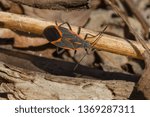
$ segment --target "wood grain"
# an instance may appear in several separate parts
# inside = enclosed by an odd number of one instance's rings
[[[11,99],[9,100],[15,99],[19,100],[20,99],[65,99],[89,99],[127,99],[130,95],[132,91],[134,86],[134,82],[116,81],[112,80],[111,82],[109,81],[94,80],[77,78],[70,77],[64,76],[57,76],[44,73],[36,72],[31,71],[22,69],[17,67],[0,62],[0,91],[0,99]],[[1,94],[5,94],[5,96],[3,95]]]

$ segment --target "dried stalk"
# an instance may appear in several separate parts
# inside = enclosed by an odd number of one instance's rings
[[[133,0],[125,0],[125,1],[128,5],[135,16],[139,21],[141,24],[143,28],[145,37],[148,37],[149,32],[149,28],[148,24],[142,16],[138,9],[136,8]]]
[[[131,32],[136,38],[136,40],[140,43],[142,43],[140,44],[144,47],[142,48],[146,48],[145,49],[150,56],[150,53],[148,45],[146,45],[146,41],[142,38],[144,37],[140,37],[142,36],[140,35],[134,30],[132,26],[129,22],[127,17],[123,14],[122,13],[121,9],[119,9],[116,5],[112,3],[112,0],[106,0],[107,2],[113,9],[116,13],[117,14],[118,14],[127,25],[129,28]]]
[[[96,48],[99,50],[102,50],[118,54],[122,55],[129,56],[136,58],[142,59],[142,53],[143,53],[145,49],[143,48],[141,44],[134,41],[128,41],[122,38],[116,37],[109,35],[103,34],[103,35],[94,46]],[[50,25],[55,25],[55,23],[53,22],[36,19],[25,16],[13,14],[12,13],[0,12],[0,26],[2,27],[11,29],[16,30],[32,33],[40,35],[42,35],[42,30],[43,32],[44,28]],[[93,35],[95,35],[99,32],[96,32],[82,28],[81,31],[81,37],[84,37],[86,33],[89,33]],[[95,38],[88,38],[87,41],[89,41],[91,43],[93,42]],[[74,26],[72,26],[72,29],[76,32],[78,29],[78,27]]]

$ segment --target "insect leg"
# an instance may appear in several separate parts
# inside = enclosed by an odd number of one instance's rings
[[[93,38],[99,35],[99,32],[97,35],[93,35],[89,33],[87,33],[84,38],[85,41],[88,37],[92,38],[93,36]],[[87,54],[89,54],[88,49],[86,48],[84,48]],[[92,49],[92,45],[93,45],[92,43],[91,47]]]
[[[86,48],[84,48],[87,54],[89,54],[88,49]]]
[[[58,24],[56,20],[55,21],[56,26],[58,26]]]
[[[81,62],[86,56],[86,55],[90,53],[88,52],[87,48],[85,48],[86,54],[84,55],[83,56],[75,66],[73,69],[73,71],[75,71]],[[85,41],[86,39],[90,34],[90,37],[95,37],[99,35],[98,33],[96,36],[91,34],[87,33],[84,38]]]
[[[94,42],[92,44],[91,48],[93,48],[93,47],[102,35],[104,32],[107,29],[108,25],[102,31],[103,31],[94,36],[95,35],[89,34],[88,32],[87,34],[85,35],[84,40],[86,40],[86,39],[90,35],[91,37],[97,37],[96,40],[94,40]],[[87,54],[84,55],[83,56],[75,66],[74,68],[73,71],[75,71],[83,59],[86,57]],[[97,51],[94,49],[91,50],[94,52],[94,51]],[[87,49],[85,49],[88,54],[88,52]],[[98,37],[97,36],[98,36]]]
[[[61,48],[61,49],[60,51],[58,47],[56,49],[57,54],[61,54],[66,50]]]
[[[78,29],[77,34],[79,35],[81,31],[81,28],[83,27],[79,26]]]
[[[91,44],[92,45],[92,48],[96,43],[105,31],[107,29],[108,25],[106,25],[106,27],[100,32],[97,35],[93,35],[88,33],[85,35],[84,40],[86,40],[89,35],[92,38],[92,37],[97,37],[96,40]],[[98,37],[97,36],[98,36]]]
[[[85,54],[79,61],[75,66],[73,69],[73,71],[75,71],[81,62],[86,56],[88,54]]]
[[[72,31],[72,29],[69,23],[67,22],[65,22],[61,24],[60,23],[59,27],[65,24],[68,26],[71,31]]]
[[[94,41],[92,44],[92,47],[94,47],[94,46],[97,42],[102,36],[102,35],[105,31],[107,29],[108,25],[106,25],[104,29],[100,32],[98,32],[100,33],[95,36],[98,36]]]
[[[74,50],[74,58],[77,52],[77,50]]]
[[[99,32],[97,35],[93,35],[89,33],[87,33],[84,38],[85,41],[87,38],[88,37],[93,38],[91,37],[95,37],[99,35]]]

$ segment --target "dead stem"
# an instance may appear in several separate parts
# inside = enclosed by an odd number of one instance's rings
[[[136,58],[142,59],[142,53],[143,53],[145,49],[143,48],[141,44],[134,41],[128,41],[122,38],[117,37],[109,35],[103,34],[103,35],[94,46],[96,48],[99,50],[102,50],[118,54],[122,55],[129,56]],[[7,28],[14,30],[17,30],[32,33],[39,35],[42,35],[43,29],[50,25],[55,25],[55,23],[50,21],[49,22],[47,21],[37,19],[28,17],[27,16],[12,14],[14,13],[0,12],[0,17],[1,15],[0,22],[2,27]],[[99,33],[86,29],[82,28],[81,31],[81,37],[83,37],[88,33],[95,35]],[[87,38],[87,41],[90,43],[92,43],[95,38]],[[72,27],[73,31],[76,32],[77,32],[78,28],[79,27],[73,26]]]

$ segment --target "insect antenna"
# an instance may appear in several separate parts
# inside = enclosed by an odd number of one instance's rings
[[[98,33],[100,34],[95,35],[98,36],[93,42],[92,42],[90,50],[91,49],[92,49],[98,41],[102,36],[102,35],[105,31],[107,29],[108,25],[106,25],[104,29],[100,32]],[[79,65],[86,56],[88,54],[85,54],[79,61],[75,66],[73,70],[74,72],[76,70]],[[95,50],[96,49],[92,50],[95,51]],[[95,36],[94,36],[94,37],[95,37]]]

